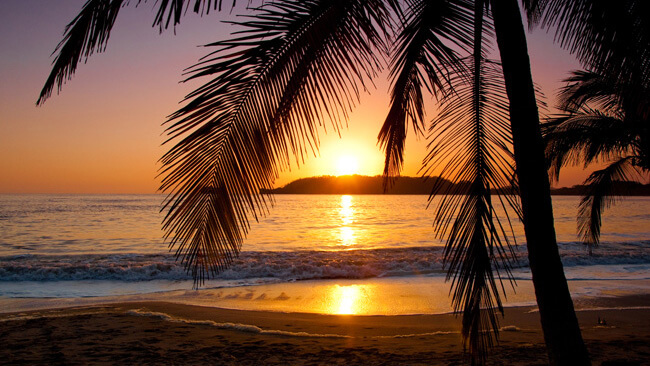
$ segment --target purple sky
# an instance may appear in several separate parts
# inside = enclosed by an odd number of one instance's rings
[[[60,95],[55,95],[41,107],[36,107],[35,102],[51,68],[51,53],[61,39],[64,28],[84,4],[85,0],[1,0],[0,5],[0,153],[0,193],[36,192],[113,193],[154,193],[157,189],[157,161],[166,148],[159,145],[164,139],[162,123],[167,115],[173,112],[184,95],[199,84],[179,85],[183,68],[190,66],[206,53],[199,45],[226,38],[233,27],[219,21],[234,18],[226,12],[210,14],[201,18],[193,14],[185,17],[175,33],[169,30],[161,35],[151,25],[153,21],[152,1],[137,8],[131,6],[123,9],[116,23],[106,53],[93,55],[87,64],[81,65],[72,81],[67,83]],[[361,104],[351,116],[348,129],[342,132],[342,140],[335,133],[321,134],[320,157],[310,159],[300,168],[282,174],[276,184],[281,185],[299,177],[335,173],[335,165],[341,154],[357,156],[360,174],[375,175],[381,173],[382,156],[376,145],[376,137],[388,109],[388,82],[379,81],[371,96],[362,96]],[[569,70],[579,68],[574,58],[552,43],[552,36],[537,30],[529,35],[529,46],[534,79],[544,92],[551,106],[555,101],[554,94]],[[425,141],[410,138],[407,145],[404,175],[416,175],[426,151]],[[561,177],[560,186],[579,184],[586,174],[579,169],[570,169]]]

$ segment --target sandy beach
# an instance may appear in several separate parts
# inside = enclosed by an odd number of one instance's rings
[[[130,302],[96,306],[0,314],[0,358],[3,364],[185,364],[240,365],[460,365],[467,363],[459,334],[460,320],[452,314],[385,316],[327,315],[233,310],[159,302]],[[650,358],[650,296],[582,299],[576,303],[579,319],[594,365],[645,365]],[[501,342],[491,353],[489,365],[543,365],[547,361],[537,312],[534,307],[507,308],[502,322]],[[598,318],[605,319],[608,325],[598,325]]]

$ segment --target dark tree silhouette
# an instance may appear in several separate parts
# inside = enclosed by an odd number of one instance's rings
[[[570,78],[566,80],[570,83],[561,91],[561,103],[560,108],[565,114],[552,119],[545,125],[546,151],[552,175],[555,179],[559,178],[560,170],[563,166],[582,164],[586,166],[596,162],[608,162],[607,166],[592,173],[584,182],[587,190],[580,203],[578,218],[578,229],[588,247],[599,244],[602,212],[614,202],[616,197],[624,193],[622,184],[642,177],[650,171],[650,95],[647,81],[639,78],[629,83],[617,76],[613,77],[592,72],[578,71]]]
[[[579,206],[578,229],[590,251],[599,243],[602,211],[614,202],[616,196],[622,193],[623,183],[640,177],[650,169],[650,130],[648,126],[648,116],[650,112],[650,64],[647,60],[650,55],[650,24],[647,15],[650,10],[650,2],[635,0],[624,0],[617,2],[580,0],[575,2],[560,16],[557,4],[552,4],[544,16],[543,24],[549,26],[559,23],[557,34],[562,44],[576,53],[588,71],[577,71],[567,80],[567,86],[561,90],[559,110],[563,113],[545,123],[546,152],[552,177],[558,179],[562,166],[581,164],[586,166],[595,162],[608,162],[607,167],[593,172],[585,181],[587,191]],[[589,20],[582,23],[570,23],[566,18],[577,17]]]

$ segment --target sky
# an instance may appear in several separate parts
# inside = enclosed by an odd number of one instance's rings
[[[183,70],[208,53],[206,48],[198,46],[227,38],[235,26],[221,22],[236,18],[229,11],[201,16],[188,13],[177,28],[161,33],[153,26],[153,2],[124,8],[118,17],[105,52],[93,55],[87,63],[80,65],[73,79],[66,84],[60,94],[55,94],[41,107],[34,104],[50,71],[53,51],[63,35],[64,28],[80,10],[86,0],[1,0],[0,5],[0,139],[0,193],[157,193],[160,181],[158,160],[166,150],[163,122],[166,116],[175,111],[183,97],[201,82],[181,83]],[[377,175],[382,173],[383,157],[377,145],[377,135],[388,110],[390,84],[386,73],[377,80],[375,90],[363,95],[340,136],[330,129],[321,133],[319,154],[280,174],[275,186],[281,186],[301,177],[350,173]],[[544,93],[550,106],[555,104],[555,94],[570,70],[580,68],[573,57],[553,43],[552,35],[538,29],[529,34],[529,50],[533,77]],[[426,152],[426,140],[410,135],[406,146],[404,175],[417,176]],[[581,183],[588,173],[579,168],[565,169],[556,186],[569,186]],[[436,114],[431,109],[427,114],[429,120]]]

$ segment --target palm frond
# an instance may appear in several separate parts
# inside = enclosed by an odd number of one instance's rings
[[[223,0],[156,0],[156,5],[158,9],[154,20],[153,27],[159,27],[161,32],[169,27],[173,20],[172,27],[180,24],[181,19],[185,13],[189,10],[191,4],[193,1],[192,11],[198,15],[209,14],[210,10],[221,11]],[[232,0],[232,7],[236,6],[236,0]],[[147,0],[139,0],[138,3],[143,2],[147,3]]]
[[[593,162],[602,161],[613,161],[629,155],[638,155],[634,165],[642,166],[646,160],[643,150],[649,150],[647,132],[648,109],[650,105],[647,90],[643,81],[631,82],[614,78],[610,75],[588,71],[575,71],[571,77],[565,80],[569,83],[560,92],[560,109],[565,113],[550,119],[543,126],[546,145],[546,154],[552,178],[558,179],[561,168],[566,165],[575,165],[583,163],[585,167]]]
[[[552,179],[558,180],[562,166],[582,164],[586,167],[595,162],[611,162],[606,168],[595,171],[584,181],[587,191],[580,202],[578,218],[578,230],[585,244],[589,246],[590,254],[593,246],[599,244],[602,212],[614,202],[614,196],[621,194],[615,190],[621,183],[630,179],[631,173],[640,173],[650,167],[650,137],[648,126],[648,85],[645,80],[626,80],[608,72],[577,71],[567,80],[568,84],[560,91],[560,108],[565,114],[552,119],[543,126],[544,137],[546,145],[545,152]]]
[[[618,1],[596,0],[538,0],[542,15],[537,18],[541,20],[542,26],[548,29],[555,29],[555,38],[558,43],[576,55],[584,67],[604,72],[626,80],[641,78],[647,83],[650,72],[650,63],[644,61],[650,59],[650,22],[647,16],[650,12],[650,2],[643,0],[624,0]]]
[[[449,83],[449,76],[458,60],[457,54],[453,47],[468,50],[471,45],[472,27],[472,6],[470,1],[462,0],[444,1],[440,0],[428,1],[421,0],[409,2],[402,18],[403,25],[398,35],[391,67],[391,76],[393,80],[390,109],[378,136],[378,143],[385,153],[384,177],[399,176],[403,162],[404,145],[409,123],[417,135],[424,131],[424,109],[423,88],[436,95],[446,88]]]
[[[635,157],[624,157],[609,165],[603,169],[595,171],[584,181],[587,186],[587,191],[581,200],[579,205],[578,224],[578,230],[582,237],[585,244],[589,246],[590,254],[592,246],[598,245],[600,238],[601,219],[604,209],[610,207],[615,202],[615,198],[622,193],[617,191],[617,183],[627,182],[631,179],[633,175],[641,175],[632,163]]]
[[[525,13],[527,17],[529,29],[532,30],[540,21],[543,14],[543,9],[546,4],[546,0],[521,0],[523,7]]]
[[[573,114],[581,114],[583,108],[600,110],[608,114],[620,117],[628,125],[635,128],[645,125],[650,115],[650,86],[647,80],[639,79],[629,81],[610,74],[591,71],[578,70],[573,72],[571,76],[564,80],[568,84],[559,91],[559,109],[566,113]]]
[[[42,89],[36,104],[41,105],[50,97],[55,87],[59,93],[65,82],[72,78],[80,62],[86,62],[95,52],[100,53],[105,51],[114,24],[121,9],[130,4],[130,0],[88,0],[83,7],[78,15],[66,26],[63,39],[57,46],[52,55],[56,54],[51,72]],[[153,26],[158,26],[162,30],[168,28],[172,19],[174,26],[180,23],[180,19],[189,9],[190,3],[194,2],[193,12],[203,15],[209,13],[210,9],[221,10],[222,0],[156,0],[157,11]],[[147,2],[147,0],[138,0],[136,5]],[[232,0],[234,8],[236,0]]]
[[[583,164],[585,167],[594,162],[611,160],[629,153],[632,147],[629,142],[634,139],[630,134],[630,130],[619,116],[613,116],[605,114],[601,111],[583,107],[580,114],[556,117],[543,126],[545,142],[546,142],[545,152],[550,171],[551,178],[557,180],[563,166]]]
[[[104,52],[110,33],[120,10],[125,0],[88,0],[78,15],[66,27],[63,40],[59,43],[54,52],[58,53],[54,61],[52,70],[37,100],[37,105],[41,104],[50,97],[55,86],[59,92],[66,81],[70,79],[75,72],[79,63],[82,59],[85,63],[94,52]]]
[[[504,280],[514,282],[511,273],[514,240],[508,211],[514,209],[515,214],[520,215],[516,194],[511,149],[512,141],[509,124],[508,101],[499,63],[486,60],[482,47],[482,8],[478,3],[476,17],[477,30],[473,56],[463,60],[469,72],[460,72],[453,75],[451,79],[454,92],[443,97],[440,111],[430,128],[431,139],[430,150],[424,163],[427,168],[425,175],[435,174],[454,183],[453,185],[434,185],[430,201],[436,196],[441,196],[435,212],[434,228],[438,237],[446,238],[445,262],[448,267],[447,278],[452,280],[452,300],[455,311],[463,311],[462,333],[474,362],[481,364],[485,361],[488,348],[492,346],[498,335],[498,312],[504,313],[500,294],[505,294]],[[506,217],[499,217],[495,212],[497,207],[502,207]],[[495,189],[502,189],[505,195],[491,196]],[[495,203],[493,197],[499,197]]]
[[[621,98],[622,94],[625,90],[629,89],[629,85],[624,85],[601,74],[592,71],[578,70],[572,72],[570,77],[564,80],[568,84],[561,88],[558,94],[559,102],[558,108],[565,112],[572,113],[576,113],[582,108],[586,106],[590,106],[597,109],[612,110],[618,109],[622,102]]]
[[[165,204],[169,210],[164,220],[166,235],[187,269],[196,274],[199,282],[225,268],[238,253],[249,226],[249,215],[256,219],[267,210],[267,199],[259,194],[260,189],[270,189],[279,170],[289,166],[293,154],[298,165],[304,154],[318,147],[317,129],[329,120],[336,131],[368,82],[383,64],[376,51],[385,48],[383,36],[389,13],[381,0],[316,0],[296,2],[285,0],[266,4],[244,22],[238,24],[244,29],[237,33],[237,38],[208,45],[218,49],[191,69],[189,79],[210,77],[209,81],[187,96],[185,105],[170,117],[168,133],[176,143],[162,158],[164,178],[160,189],[170,192]]]

